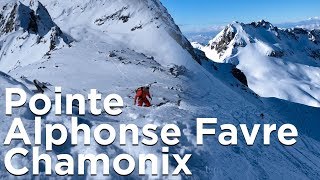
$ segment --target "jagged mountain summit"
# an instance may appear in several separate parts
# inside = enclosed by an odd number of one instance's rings
[[[309,30],[300,28],[284,29],[277,28],[270,23],[262,20],[262,21],[247,24],[235,22],[229,25],[205,46],[200,46],[194,43],[195,47],[205,52],[206,56],[212,60],[218,62],[227,63],[231,63],[244,72],[247,77],[249,83],[249,87],[259,95],[265,97],[275,97],[311,106],[320,107],[320,82],[319,78],[320,64],[320,30]]]
[[[103,123],[111,124],[118,131],[119,124],[133,123],[142,128],[146,124],[156,124],[161,127],[167,124],[177,124],[181,129],[182,137],[179,145],[170,147],[170,152],[182,154],[189,153],[194,154],[188,165],[195,179],[274,179],[284,177],[290,179],[317,178],[320,174],[320,168],[314,165],[320,161],[318,149],[320,137],[318,132],[320,109],[271,98],[261,98],[245,86],[246,80],[241,72],[229,64],[216,64],[206,59],[201,51],[194,51],[159,0],[77,0],[71,1],[43,0],[42,3],[56,26],[60,28],[64,36],[72,40],[71,46],[65,45],[61,40],[58,46],[49,52],[49,56],[45,55],[50,46],[41,51],[37,43],[25,47],[26,54],[23,63],[9,70],[8,74],[0,73],[0,89],[2,93],[6,87],[17,87],[24,88],[29,96],[33,95],[34,86],[31,81],[36,79],[49,85],[49,90],[44,93],[54,100],[53,86],[62,86],[62,97],[66,94],[88,94],[91,89],[96,89],[104,96],[115,92],[123,98],[125,105],[122,115],[114,117],[104,114],[100,116],[92,116],[86,108],[87,115],[79,117],[79,122],[94,128]],[[205,146],[197,146],[195,141],[196,135],[196,121],[197,117],[216,117],[220,121],[216,127],[219,134],[219,124],[246,124],[250,127],[256,123],[276,123],[277,127],[285,123],[294,123],[299,130],[299,137],[296,145],[287,147],[276,141],[276,134],[272,135],[270,146],[266,147],[262,144],[263,132],[259,131],[256,144],[247,147],[243,137],[239,137],[238,146],[221,146],[216,135],[205,138]],[[83,145],[73,146],[68,142],[61,146],[56,146],[50,154],[54,157],[59,154],[66,153],[75,157],[79,154],[108,154],[111,160],[117,155],[123,153],[132,154],[136,160],[139,153],[162,155],[160,150],[163,145],[160,141],[156,146],[122,146],[117,141],[109,146],[101,146],[93,143],[90,147]],[[133,105],[134,89],[151,83],[152,108],[137,107]],[[33,116],[26,104],[14,114],[21,117],[28,131],[33,134]],[[141,177],[136,170],[126,178],[137,179],[184,179],[191,178],[182,174],[178,176],[151,176],[150,166],[147,168],[148,175]],[[70,118],[65,115],[58,116],[52,111],[43,118],[43,122],[58,123],[64,124],[70,132]],[[0,138],[2,143],[13,118],[6,116],[1,110],[0,119]],[[92,177],[87,173],[80,177],[75,176],[71,179],[123,179],[112,170],[109,176],[103,176],[99,165],[97,176]],[[26,33],[31,37],[42,37],[36,33],[18,26],[17,30],[1,35],[1,39],[9,36]],[[14,165],[31,167],[30,157],[15,159]],[[0,147],[1,165],[5,152],[12,147],[25,147],[18,141],[10,147]],[[32,10],[37,1],[22,1],[22,4]],[[0,169],[0,178],[14,178],[4,169]],[[34,177],[30,172],[21,178],[29,179]],[[46,19],[47,13],[40,14],[37,19]],[[43,167],[38,178],[49,178],[44,175]],[[24,12],[22,19],[31,19],[28,14]],[[5,3],[1,1],[0,6],[16,2],[12,0]],[[171,158],[170,169],[174,168],[175,163]],[[0,62],[9,62],[9,60],[1,57]],[[6,64],[0,64],[2,70],[7,68]],[[53,175],[56,180],[66,178]],[[1,102],[5,101],[5,96],[0,96]],[[11,46],[4,44],[1,50]],[[6,109],[2,103],[0,109]],[[13,55],[19,56],[16,50]],[[52,161],[53,166],[58,162]],[[80,133],[78,139],[83,138]],[[40,53],[36,57],[35,52]],[[132,140],[128,135],[128,141]]]
[[[56,24],[52,20],[45,7],[39,2],[31,2],[30,5],[26,5],[18,1],[9,3],[3,6],[0,13],[0,45],[1,49],[0,52],[1,60],[0,62],[1,70],[7,72],[21,66],[27,65],[30,63],[38,61],[46,55],[49,56],[51,50],[65,46],[69,43],[67,38]]]

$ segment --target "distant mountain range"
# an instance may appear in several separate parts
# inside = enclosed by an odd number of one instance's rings
[[[309,19],[296,22],[290,22],[286,23],[276,24],[278,27],[287,28],[292,28],[296,27],[301,28],[305,28],[310,30],[315,29],[320,29],[320,17],[312,17],[314,18],[309,18]]]
[[[215,37],[209,41],[208,45],[203,46],[199,43],[193,42],[194,47],[204,52],[208,58],[216,62],[225,63],[230,63],[235,65],[246,74],[251,89],[261,96],[266,97],[275,97],[320,108],[320,30],[311,30],[300,28],[295,28],[285,29],[277,27],[268,22],[262,20],[258,22],[253,22],[249,24],[240,23],[236,22],[228,25]]]
[[[221,26],[214,26],[206,28],[202,28],[192,32],[193,31],[189,31],[184,33],[191,43],[192,42],[197,42],[204,45],[206,44],[215,36],[222,30],[223,30],[225,26],[219,25]],[[310,29],[310,30],[315,29],[320,29],[320,18],[319,17],[315,17],[300,21],[293,22],[279,23],[274,25],[280,28],[294,28],[294,27]]]

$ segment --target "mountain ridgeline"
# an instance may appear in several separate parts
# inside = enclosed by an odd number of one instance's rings
[[[31,2],[28,6],[20,2],[12,2],[7,4],[1,9],[0,16],[0,48],[1,46],[0,54],[1,60],[0,62],[1,70],[7,72],[20,66],[29,65],[27,64],[41,60],[45,56],[49,56],[50,51],[67,45],[69,42],[68,38],[63,34],[61,30],[52,20],[47,10],[41,3],[36,1],[37,2]]]
[[[224,57],[228,47],[236,48],[239,47],[245,47],[249,44],[256,43],[259,41],[269,41],[270,49],[266,53],[267,56],[280,58],[286,56],[301,55],[294,50],[298,50],[306,53],[307,57],[309,57],[315,60],[320,60],[320,30],[316,29],[311,30],[300,28],[284,29],[280,29],[270,23],[266,21],[262,20],[263,21],[253,22],[249,24],[240,23],[236,23],[228,25],[216,38],[209,42],[208,46],[219,54],[219,58]],[[242,36],[241,32],[247,33],[247,36]],[[276,44],[280,44],[277,48]]]
[[[227,26],[214,38],[205,46],[193,43],[194,46],[204,52],[208,58],[216,62],[223,63],[229,63],[233,64],[247,76],[249,87],[259,95],[265,97],[275,97],[311,106],[320,107],[320,83],[319,79],[320,61],[320,30],[315,29],[311,30],[300,28],[282,29],[277,27],[266,21],[262,21],[254,22],[247,24],[235,22]]]

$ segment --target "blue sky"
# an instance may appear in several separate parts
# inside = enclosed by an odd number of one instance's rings
[[[250,22],[262,19],[268,20],[272,23],[293,22],[307,19],[311,17],[320,17],[320,0],[161,0],[182,30],[186,32],[193,31],[197,29],[224,25],[233,22],[231,21]]]

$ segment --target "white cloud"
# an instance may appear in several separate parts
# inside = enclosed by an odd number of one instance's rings
[[[310,29],[320,29],[320,17],[314,17],[310,18],[307,18],[309,19],[295,22],[289,22],[277,24],[277,26],[284,28],[292,28],[296,27]]]

